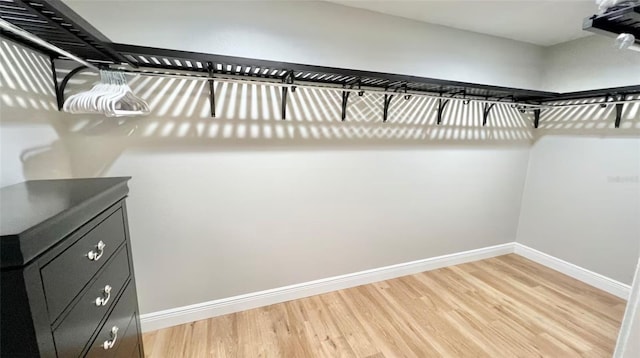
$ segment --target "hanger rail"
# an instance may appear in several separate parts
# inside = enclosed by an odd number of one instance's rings
[[[413,96],[438,100],[438,124],[442,123],[445,109],[449,101],[460,102],[466,105],[473,101],[483,105],[483,126],[487,124],[489,114],[496,104],[510,107],[521,112],[534,112],[534,127],[536,128],[540,120],[541,110],[584,107],[589,106],[602,106],[614,105],[617,111],[616,128],[619,127],[622,108],[623,104],[640,103],[640,96],[636,98],[611,97],[607,97],[602,100],[597,99],[593,101],[580,103],[561,103],[547,104],[515,103],[504,100],[489,100],[485,98],[469,96],[464,93],[460,93],[448,96],[407,90],[400,93],[405,94],[405,99],[409,99]],[[325,84],[299,83],[290,83],[267,78],[248,78],[240,76],[229,75],[225,76],[216,76],[214,80],[220,83],[269,86],[293,92],[297,89],[324,90],[341,92],[343,97],[343,120],[346,119],[346,111],[348,94],[355,93],[360,97],[366,93],[379,95],[384,98],[382,111],[387,113],[383,118],[383,123],[388,115],[388,110],[392,97],[399,94],[398,90],[381,89],[373,87],[339,87],[335,85]],[[203,73],[186,73],[162,72],[155,69],[148,69],[141,67],[134,69],[120,65],[109,68],[133,75],[137,75],[199,81],[205,81],[212,85],[212,77]],[[64,102],[63,94],[69,79],[78,72],[87,69],[83,65],[68,73],[63,82],[59,85],[60,101]],[[215,99],[211,100],[211,116],[215,118]],[[286,108],[287,96],[282,97],[283,108]],[[213,90],[210,88],[210,96],[214,99]],[[283,120],[287,114],[283,112]]]

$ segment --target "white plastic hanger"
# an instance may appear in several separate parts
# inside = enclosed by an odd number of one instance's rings
[[[65,102],[63,106],[64,110],[70,113],[100,113],[110,117],[135,116],[145,115],[150,113],[150,109],[147,103],[142,99],[134,94],[127,84],[126,78],[123,72],[100,70],[100,82],[96,84],[88,91],[83,92],[70,96]]]

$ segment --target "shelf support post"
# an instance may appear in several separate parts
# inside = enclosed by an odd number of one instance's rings
[[[349,91],[342,91],[342,113],[341,117],[342,121],[345,121],[346,119],[346,112],[348,100],[350,93]]]
[[[288,87],[283,87],[282,89],[282,93],[281,112],[281,118],[282,120],[286,120],[286,107],[288,91]]]
[[[286,108],[288,92],[288,87],[284,86],[283,88],[282,86],[282,93],[281,114],[281,118],[282,120],[286,120]],[[288,84],[293,84],[293,71],[289,71],[282,77],[282,82]]]
[[[51,67],[53,74],[53,78],[55,85],[54,87],[56,92],[56,97],[58,109],[60,111],[62,111],[65,100],[64,96],[64,92],[69,81],[75,74],[84,70],[89,69],[89,67],[82,65],[77,67],[68,73],[58,85],[57,80],[57,74],[54,62],[52,57],[51,63]]]
[[[534,109],[533,114],[534,112],[534,128],[538,128],[539,126],[540,119],[541,113],[541,109],[537,108],[539,109]]]
[[[343,89],[342,94],[342,111],[341,118],[343,122],[346,120],[346,110],[348,102],[348,98],[349,98],[351,92],[349,91],[344,91]],[[343,84],[343,88],[347,88],[348,85],[349,89],[353,89],[356,84],[360,90],[361,82],[361,78],[357,78]]]
[[[211,115],[211,117],[215,118],[216,116],[215,103],[215,93],[214,72],[214,68],[212,62],[207,62],[207,68],[210,79],[208,82],[209,84],[209,91]]]
[[[450,101],[449,99],[443,100],[443,98],[438,98],[438,105],[437,120],[437,124],[439,125],[441,124],[444,110],[449,102]]]
[[[482,125],[485,127],[488,119],[488,116],[491,111],[495,105],[495,103],[488,104],[486,103],[484,104],[483,113],[483,121]]]
[[[620,126],[624,104],[625,103],[617,103],[616,106],[616,111],[615,128],[619,128]],[[625,95],[621,95],[619,99],[621,101],[627,100]]]
[[[386,122],[388,118],[388,113],[391,101],[393,99],[394,95],[385,94],[384,96],[383,115],[383,122]]]
[[[52,56],[50,56],[50,63],[55,94],[56,95],[57,105],[59,112],[62,108],[64,103],[64,99],[58,94],[60,93],[59,88],[57,76],[57,72],[55,64],[55,58]]]

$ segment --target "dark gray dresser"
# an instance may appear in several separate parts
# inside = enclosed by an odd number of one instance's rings
[[[96,178],[89,179],[49,180],[29,181],[0,189],[0,261],[1,265],[0,294],[0,356],[6,357],[144,357],[129,237],[125,199],[128,193],[127,181],[131,178]]]

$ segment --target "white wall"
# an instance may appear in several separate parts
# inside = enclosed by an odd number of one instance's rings
[[[596,106],[543,112],[541,126],[535,133],[537,139],[532,146],[517,239],[521,243],[627,284],[631,283],[640,245],[640,182],[640,104],[624,106],[621,128],[614,129],[615,106],[602,109]],[[615,50],[611,37],[591,36],[545,48],[543,87],[550,91],[565,92],[634,85],[640,84],[640,52]]]
[[[146,118],[126,119],[60,114],[50,107],[46,111],[34,109],[28,100],[22,110],[16,97],[32,96],[31,91],[3,88],[0,127],[3,149],[3,185],[26,179],[66,176],[79,177],[131,175],[131,194],[128,201],[133,250],[142,314],[311,280],[513,241],[516,227],[531,136],[530,122],[506,106],[496,107],[486,128],[481,128],[480,105],[451,104],[441,126],[435,125],[434,100],[418,99],[392,101],[389,123],[381,124],[382,99],[372,94],[352,98],[347,122],[340,122],[340,92],[299,90],[289,96],[289,121],[280,121],[280,93],[271,87],[217,84],[219,118],[210,119],[206,83],[140,77],[131,82],[132,88],[150,102],[155,113]],[[96,78],[87,74],[74,78],[68,89],[73,93],[87,87]],[[43,87],[50,86],[46,67],[34,75]],[[1,72],[17,84],[19,71]],[[28,68],[18,56],[13,67]],[[22,153],[36,153],[18,160]],[[16,50],[3,46],[3,52]]]
[[[0,187],[23,181],[28,171],[32,176],[54,178],[67,177],[71,174],[66,149],[59,144],[58,122],[62,117],[57,110],[48,56],[46,57],[0,38],[0,183]]]
[[[565,92],[578,91],[625,86],[634,86],[640,84],[640,52],[628,50],[621,51],[614,48],[614,39],[600,35],[595,35],[544,48],[544,58],[541,88],[556,92]]]
[[[148,312],[294,284],[389,265],[513,241],[518,214],[513,210],[519,203],[527,154],[526,149],[486,149],[469,148],[359,149],[281,150],[269,148],[237,151],[179,150],[171,153],[160,151],[130,150],[122,154],[107,175],[131,175],[130,218],[142,312]]]
[[[360,69],[523,88],[539,88],[544,49],[533,45],[506,39],[419,22],[321,1],[268,1],[155,1],[151,7],[147,1],[64,1],[71,7],[111,39],[116,42],[298,63]]]
[[[620,129],[614,129],[614,112],[612,106],[605,110],[599,108],[566,110],[545,113],[531,150],[527,178],[522,202],[517,241],[551,255],[627,284],[631,284],[640,249],[640,147],[640,104],[626,105]]]
[[[526,245],[627,284],[631,284],[640,246],[640,144],[640,103],[624,106],[621,128],[614,128],[615,106],[602,109],[596,106],[562,110],[544,111],[540,128],[535,132],[536,140],[532,147],[522,207],[517,240]],[[557,92],[579,91],[622,86],[637,86],[640,82],[640,52],[615,50],[612,38],[596,35],[545,48],[545,56],[542,85],[544,89]]]

